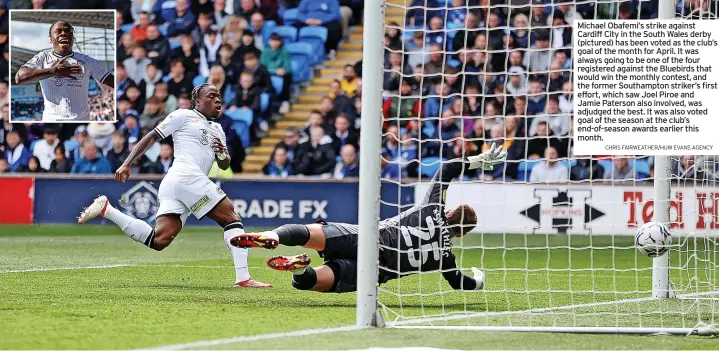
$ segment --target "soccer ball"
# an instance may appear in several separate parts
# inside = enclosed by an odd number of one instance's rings
[[[659,257],[663,255],[668,251],[672,241],[671,233],[666,225],[658,222],[647,222],[638,229],[635,238],[635,243],[638,250],[647,256],[652,257]]]

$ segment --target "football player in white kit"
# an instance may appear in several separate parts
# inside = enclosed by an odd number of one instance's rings
[[[224,240],[232,254],[236,271],[235,287],[250,287],[263,288],[272,286],[254,280],[250,277],[247,264],[247,249],[238,248],[229,244],[230,239],[244,232],[244,228],[239,216],[234,210],[234,206],[224,193],[207,175],[216,160],[220,169],[227,170],[230,165],[230,158],[225,145],[226,137],[220,125],[211,121],[219,116],[222,108],[222,101],[218,89],[207,83],[194,87],[191,96],[192,109],[179,109],[171,113],[136,145],[128,157],[115,173],[115,179],[123,183],[130,177],[130,168],[152,145],[168,136],[173,136],[175,151],[174,163],[160,184],[158,195],[159,205],[154,229],[144,221],[130,217],[113,207],[104,195],[98,196],[90,206],[83,210],[78,219],[78,223],[82,224],[98,216],[103,216],[118,225],[127,236],[159,252],[169,245],[181,230],[186,220],[191,213],[198,218],[208,217],[224,228]]]
[[[36,55],[19,69],[15,78],[16,84],[28,84],[40,82],[44,99],[43,122],[91,121],[88,97],[89,81],[91,77],[109,87],[114,88],[114,76],[109,70],[101,65],[99,61],[87,55],[73,51],[72,47],[75,41],[74,29],[68,21],[58,21],[51,26],[49,34],[53,49],[41,52]]]

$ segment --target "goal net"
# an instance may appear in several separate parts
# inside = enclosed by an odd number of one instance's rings
[[[386,326],[409,328],[444,328],[555,331],[668,333],[708,332],[718,321],[717,235],[719,231],[719,189],[716,157],[682,155],[666,158],[642,156],[624,157],[578,155],[573,152],[572,22],[583,19],[656,19],[664,0],[656,1],[437,0],[387,0],[385,4],[385,50],[383,90],[382,182],[400,184],[397,199],[414,195],[414,203],[382,203],[396,214],[424,198],[432,175],[452,158],[479,154],[495,141],[509,150],[508,162],[489,171],[466,171],[447,188],[447,208],[468,203],[478,215],[478,226],[470,234],[454,240],[452,251],[462,272],[472,277],[471,267],[477,267],[487,274],[484,291],[454,291],[442,277],[441,271],[423,272],[378,285],[377,310]],[[652,260],[636,250],[634,243],[637,226],[654,219],[671,225],[673,241],[669,254]],[[717,1],[686,1],[669,5],[672,16],[693,20],[715,19]],[[431,247],[404,253],[420,261],[438,253]],[[655,208],[668,208],[670,218],[654,217]],[[398,251],[398,247],[381,246],[381,250]],[[662,274],[668,266],[668,281]]]

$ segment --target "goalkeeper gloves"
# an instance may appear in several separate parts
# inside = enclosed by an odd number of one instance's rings
[[[486,171],[491,171],[495,165],[505,162],[507,154],[506,150],[504,150],[502,146],[492,143],[489,150],[484,152],[479,155],[473,156],[469,156],[468,159],[470,165],[469,169],[473,169],[480,168]]]
[[[483,290],[485,285],[485,273],[481,270],[475,267],[472,267],[471,269],[473,273],[473,279],[475,280],[476,284],[475,290]]]

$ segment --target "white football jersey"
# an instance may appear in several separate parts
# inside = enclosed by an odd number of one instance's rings
[[[219,139],[224,146],[226,142],[226,136],[221,126],[217,123],[208,120],[195,110],[185,109],[178,109],[167,116],[154,130],[163,138],[172,136],[174,145],[174,162],[169,172],[191,173],[208,175],[215,161],[215,154],[212,148],[212,143],[215,138]]]
[[[52,67],[57,61],[65,59],[68,64],[81,64],[83,72],[74,76],[78,79],[51,77],[40,81],[44,100],[43,121],[49,122],[56,121],[90,121],[90,115],[88,93],[90,77],[95,78],[100,85],[111,73],[108,69],[102,66],[99,61],[85,54],[74,52],[66,56],[61,56],[50,50],[39,53],[21,67],[40,69]]]

